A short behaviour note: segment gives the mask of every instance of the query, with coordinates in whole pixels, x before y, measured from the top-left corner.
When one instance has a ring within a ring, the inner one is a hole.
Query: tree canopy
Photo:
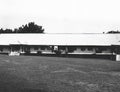
[[[5,29],[5,30],[1,28],[0,31],[0,33],[44,33],[44,29],[42,28],[43,27],[36,24],[33,22],[29,22],[28,24],[24,25],[20,26],[22,27],[16,28],[14,30],[10,29]]]
[[[112,34],[120,33],[120,31],[116,30],[118,31],[115,31],[111,30],[113,31],[108,31],[107,34],[109,34],[114,33]]]

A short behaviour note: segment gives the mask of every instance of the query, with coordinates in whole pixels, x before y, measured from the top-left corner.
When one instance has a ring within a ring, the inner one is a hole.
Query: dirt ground
[[[0,55],[0,92],[120,92],[120,62],[113,61],[105,59],[92,59],[86,58],[88,59],[82,58],[56,57],[36,56],[14,56]]]

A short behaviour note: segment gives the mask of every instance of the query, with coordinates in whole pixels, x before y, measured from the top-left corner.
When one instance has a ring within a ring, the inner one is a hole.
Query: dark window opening
[[[81,51],[85,51],[85,48],[83,47],[82,46]]]
[[[45,48],[47,47],[43,46],[42,45],[41,50],[45,50]]]
[[[88,50],[91,51],[94,49],[90,47],[89,46]]]
[[[38,47],[34,47],[34,50],[38,50]]]
[[[76,50],[76,47],[68,47],[68,51],[70,52],[74,52],[72,51]]]

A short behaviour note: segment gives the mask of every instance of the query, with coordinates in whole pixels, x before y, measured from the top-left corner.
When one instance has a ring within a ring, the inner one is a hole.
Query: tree
[[[5,32],[4,31],[1,27],[0,32],[1,33]]]
[[[7,33],[12,33],[12,29],[5,29],[4,32]]]
[[[1,27],[0,32],[1,33],[44,33],[44,28],[43,30],[42,26],[39,26],[33,22],[29,22],[28,24],[24,25],[20,26],[22,27],[16,28],[14,30],[10,29],[6,29],[4,31]]]
[[[119,30],[115,31],[111,30],[113,31],[108,31],[107,34],[111,34],[111,33],[115,34],[116,33],[120,33],[120,31]]]
[[[34,23],[35,22],[31,22],[25,25],[22,25],[22,27],[19,27],[18,31],[17,29],[18,33],[44,33],[44,29],[42,29],[42,26],[39,26]]]
[[[3,30],[1,27],[0,32],[1,33],[12,33],[14,31],[11,29],[7,29]]]

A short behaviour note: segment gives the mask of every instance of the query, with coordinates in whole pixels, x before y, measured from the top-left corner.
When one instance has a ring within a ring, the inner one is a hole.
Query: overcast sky
[[[28,23],[29,22],[34,22],[39,25],[42,25],[44,28],[46,33],[99,33],[106,32],[112,30],[120,30],[120,0],[0,0],[0,28],[12,28],[12,29],[20,27],[20,26]]]

